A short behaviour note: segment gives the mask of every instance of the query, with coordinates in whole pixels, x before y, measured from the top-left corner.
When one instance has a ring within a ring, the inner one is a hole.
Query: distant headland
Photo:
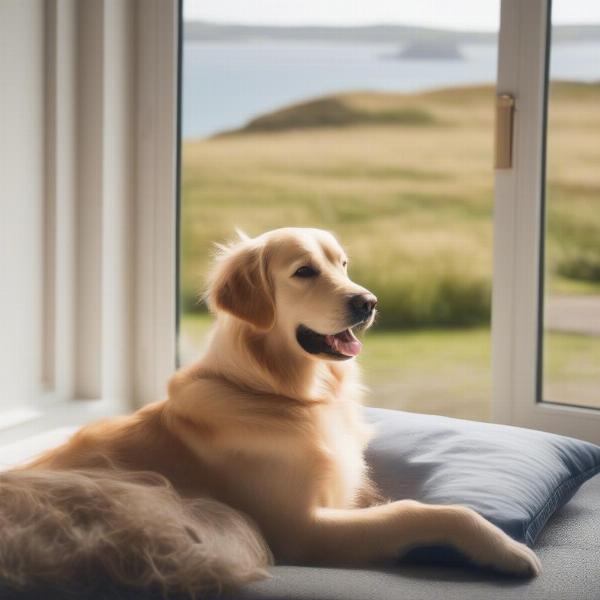
[[[449,40],[426,40],[424,41],[417,41],[411,42],[402,48],[399,53],[385,56],[388,58],[403,60],[441,60],[456,61],[465,60],[459,46],[456,42]]]
[[[217,23],[202,21],[185,21],[184,26],[185,41],[203,42],[279,41],[302,41],[356,43],[386,43],[402,45],[420,42],[433,43],[450,42],[457,44],[486,44],[495,43],[497,39],[497,32],[448,30],[396,24],[384,24],[360,26],[323,26],[317,25],[295,26],[247,25],[228,23]],[[553,43],[600,42],[600,24],[583,25],[561,25],[553,27],[552,35]]]

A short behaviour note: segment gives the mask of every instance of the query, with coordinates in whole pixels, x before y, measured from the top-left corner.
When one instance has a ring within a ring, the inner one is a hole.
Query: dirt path
[[[547,329],[566,332],[600,336],[600,295],[555,295],[547,298],[545,305],[545,324]]]

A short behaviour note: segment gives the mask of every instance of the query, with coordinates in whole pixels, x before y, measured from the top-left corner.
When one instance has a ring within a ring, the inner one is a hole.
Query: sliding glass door
[[[498,169],[496,179],[495,251],[493,319],[494,323],[494,419],[600,441],[600,67],[600,15],[597,3],[591,1],[535,0],[525,3],[514,0],[504,0],[502,7],[502,28],[499,65],[499,89],[515,102],[511,168]],[[499,135],[504,138],[511,133],[499,126]]]
[[[600,24],[589,11],[594,1],[553,0],[551,17],[552,21],[548,43],[548,70],[547,103],[544,236],[545,244],[543,267],[544,280],[543,297],[542,367],[540,372],[539,393],[541,401],[600,409]],[[557,26],[556,19],[567,8],[571,10],[578,5],[581,22],[566,33]]]

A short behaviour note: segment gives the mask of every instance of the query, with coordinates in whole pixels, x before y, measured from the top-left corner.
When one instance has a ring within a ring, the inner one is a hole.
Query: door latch
[[[495,141],[495,169],[508,169],[512,168],[512,156],[515,97],[509,94],[498,94],[496,100],[496,118]]]

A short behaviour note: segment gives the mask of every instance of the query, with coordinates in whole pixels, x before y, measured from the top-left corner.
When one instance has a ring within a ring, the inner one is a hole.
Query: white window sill
[[[44,451],[59,445],[68,439],[78,428],[74,426],[72,427],[63,427],[49,430],[39,434],[30,436],[22,440],[4,445],[0,446],[0,470],[5,470],[27,462]]]
[[[26,462],[41,452],[56,446],[63,442],[82,425],[100,419],[129,412],[131,408],[125,402],[114,399],[100,399],[96,400],[73,400],[50,403],[44,408],[34,407],[8,411],[0,414],[0,471]]]

